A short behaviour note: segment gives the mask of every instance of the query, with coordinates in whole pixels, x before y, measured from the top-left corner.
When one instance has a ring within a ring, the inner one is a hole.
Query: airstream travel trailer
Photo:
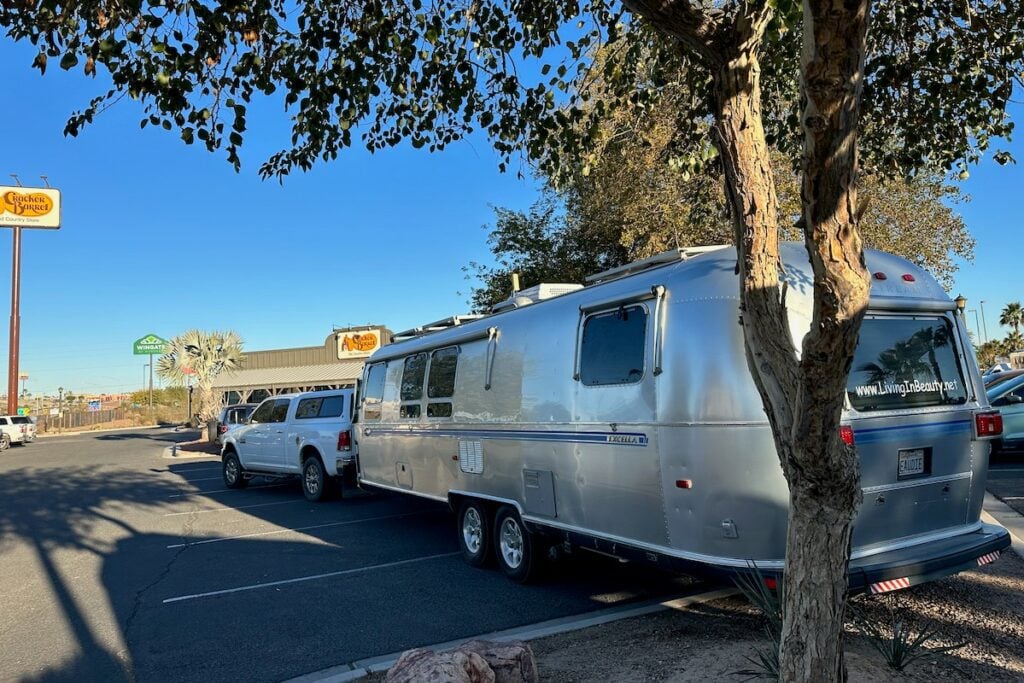
[[[738,318],[738,288],[734,248],[681,249],[592,277],[589,286],[541,287],[519,293],[485,317],[448,320],[401,334],[369,359],[364,371],[357,429],[359,479],[365,485],[449,502],[457,514],[457,534],[465,559],[478,566],[493,558],[511,579],[526,580],[546,549],[580,547],[697,573],[733,572],[755,564],[764,572],[782,571],[789,497],[760,399],[748,372]],[[1010,542],[1005,529],[980,522],[990,446],[988,439],[999,432],[999,417],[988,405],[964,327],[953,304],[932,277],[901,258],[870,250],[865,257],[873,276],[871,299],[849,381],[844,432],[852,430],[860,460],[864,501],[855,526],[850,575],[851,590],[880,592],[929,580],[992,561]],[[791,332],[799,342],[810,323],[812,275],[803,245],[787,244],[782,247]]]

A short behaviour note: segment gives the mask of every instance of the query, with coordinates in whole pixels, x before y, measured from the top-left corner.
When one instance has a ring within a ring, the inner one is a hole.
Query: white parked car
[[[23,445],[34,441],[37,433],[35,424],[28,416],[12,415],[0,416],[0,451],[12,445]]]
[[[253,476],[278,477],[296,475],[301,476],[305,498],[314,501],[321,500],[340,487],[340,479],[354,475],[355,453],[351,422],[353,390],[343,389],[274,396],[265,400],[254,410],[247,423],[229,431],[222,436],[222,467],[224,482],[228,488],[244,488]]]

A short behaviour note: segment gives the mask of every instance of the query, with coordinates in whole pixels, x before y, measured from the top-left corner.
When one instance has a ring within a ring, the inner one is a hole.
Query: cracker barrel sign
[[[368,356],[381,347],[381,336],[379,330],[363,330],[337,333],[338,358],[342,359]]]
[[[7,227],[45,228],[56,229],[60,227],[61,217],[61,196],[59,190],[48,188],[33,188],[6,186],[0,186],[0,226]]]

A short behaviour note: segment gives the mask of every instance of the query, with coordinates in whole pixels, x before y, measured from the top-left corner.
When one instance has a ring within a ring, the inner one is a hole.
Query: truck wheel
[[[535,551],[537,540],[535,536],[525,528],[516,510],[504,505],[496,515],[493,537],[495,553],[500,568],[507,577],[518,583],[527,583],[536,577],[540,564],[538,555]]]
[[[224,455],[222,466],[223,478],[225,486],[230,489],[238,489],[245,488],[249,482],[244,476],[240,462],[235,452],[229,451]]]
[[[327,475],[323,465],[318,457],[313,456],[308,458],[303,462],[301,475],[303,487],[303,492],[307,500],[315,502],[320,501],[326,498],[330,487]]]
[[[482,567],[488,565],[492,557],[491,536],[490,522],[486,507],[481,502],[474,500],[465,500],[460,507],[457,519],[457,533],[458,543],[464,559],[468,564],[474,567]]]
[[[0,452],[7,450],[11,447],[11,441],[9,435],[4,433],[0,433]]]

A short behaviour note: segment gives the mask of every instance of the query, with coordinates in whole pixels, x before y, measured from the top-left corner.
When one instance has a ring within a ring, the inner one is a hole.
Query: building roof
[[[315,385],[353,383],[360,377],[365,359],[357,359],[323,364],[303,365],[284,367],[243,369],[222,373],[213,381],[213,389],[228,390],[239,388],[264,387],[293,387]]]

